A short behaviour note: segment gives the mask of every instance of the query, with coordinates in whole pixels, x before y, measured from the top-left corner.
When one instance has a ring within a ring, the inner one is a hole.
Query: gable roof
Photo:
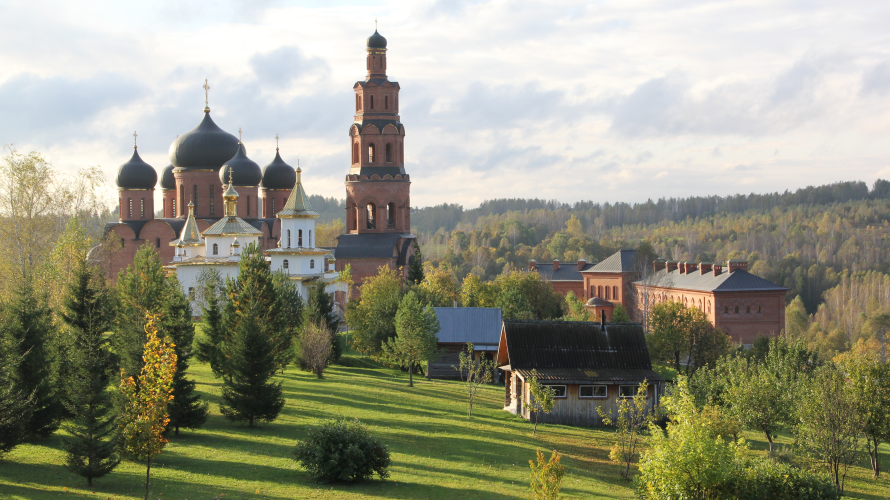
[[[465,344],[469,342],[473,343],[476,350],[497,350],[502,327],[502,313],[500,308],[446,307],[435,307],[435,313],[441,329],[438,334],[439,343],[452,343]]]
[[[636,271],[635,267],[636,255],[636,250],[632,249],[624,249],[617,252],[593,266],[584,272],[596,272],[611,273],[632,272]]]
[[[534,369],[542,380],[565,380],[588,381],[598,380],[627,381],[659,381],[663,379],[652,367],[644,333],[641,325],[636,323],[608,323],[604,333],[600,323],[551,321],[517,321],[509,320],[504,322],[500,349],[506,349],[506,353],[498,352],[498,362],[508,361],[510,369],[526,376]]]
[[[713,271],[702,274],[698,270],[687,274],[681,274],[679,268],[668,273],[666,270],[661,270],[654,274],[647,280],[651,286],[668,288],[715,292],[755,291],[787,291],[788,289],[752,274],[745,270],[737,269],[732,272],[723,272],[715,277]]]
[[[318,218],[319,214],[312,209],[309,198],[304,189],[301,182],[301,169],[298,167],[296,171],[296,183],[287,200],[282,210],[275,215],[279,218]]]
[[[535,271],[539,273],[544,280],[551,281],[583,281],[583,276],[577,267],[577,262],[573,263],[561,263],[558,270],[554,271],[552,263],[548,264],[536,264],[535,269],[529,271]],[[587,262],[583,267],[584,272],[590,269],[595,265]]]
[[[202,236],[226,236],[230,235],[239,236],[243,235],[245,236],[262,235],[262,232],[250,224],[236,216],[228,216],[220,219],[202,233]]]

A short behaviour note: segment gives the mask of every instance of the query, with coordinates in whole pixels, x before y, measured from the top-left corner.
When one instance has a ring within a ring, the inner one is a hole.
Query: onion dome
[[[178,137],[171,145],[169,151],[170,162],[177,168],[188,169],[218,169],[237,153],[239,141],[235,136],[224,131],[215,124],[209,115],[209,109],[205,107],[205,115],[198,127]]]
[[[171,164],[164,168],[161,175],[159,186],[162,190],[170,190],[175,189],[175,180],[173,172],[174,166]]]
[[[243,144],[239,143],[237,151],[234,156],[223,165],[219,172],[219,177],[221,184],[227,184],[231,183],[237,186],[258,186],[263,178],[262,172],[258,164],[248,158]]]
[[[266,189],[283,189],[292,190],[296,182],[296,173],[293,167],[283,161],[277,149],[276,150],[276,155],[272,162],[262,168],[262,182],[261,186]]]
[[[381,35],[380,35],[375,28],[375,33],[367,39],[367,48],[385,49],[387,45],[387,40]]]
[[[153,189],[157,182],[157,174],[154,168],[142,160],[138,154],[138,150],[134,146],[134,153],[130,160],[119,167],[118,173],[116,179],[116,183],[119,189]]]

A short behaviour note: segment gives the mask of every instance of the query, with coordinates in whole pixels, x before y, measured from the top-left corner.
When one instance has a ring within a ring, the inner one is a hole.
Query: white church
[[[238,277],[242,249],[252,244],[259,246],[263,233],[252,225],[237,216],[238,193],[234,189],[231,170],[229,170],[229,183],[223,186],[224,216],[204,231],[200,233],[194,214],[194,203],[188,204],[189,214],[178,239],[171,241],[170,246],[175,247],[173,262],[164,267],[175,274],[190,298],[194,297],[200,273],[204,270],[214,268],[224,280]],[[282,271],[298,284],[298,290],[303,299],[307,299],[311,287],[324,286],[328,293],[339,291],[348,292],[348,284],[338,281],[339,273],[335,271],[335,259],[329,250],[315,247],[314,235],[316,220],[320,215],[312,209],[301,182],[301,170],[298,166],[296,170],[296,182],[284,207],[275,216],[280,220],[281,236],[276,247],[263,252],[273,272]]]

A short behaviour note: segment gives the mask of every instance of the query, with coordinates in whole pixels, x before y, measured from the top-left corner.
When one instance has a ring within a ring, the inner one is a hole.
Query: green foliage
[[[562,295],[554,291],[551,283],[542,279],[538,273],[531,273],[515,271],[507,275],[499,275],[494,283],[498,290],[496,306],[501,307],[504,319],[534,319],[541,320],[561,318],[564,314],[563,308],[564,300]]]
[[[448,271],[440,267],[427,272],[421,282],[412,288],[422,303],[435,307],[452,307],[455,301],[460,298],[460,286]]]
[[[483,385],[491,382],[496,365],[495,361],[486,359],[482,355],[478,360],[474,358],[474,345],[471,343],[467,343],[466,350],[459,353],[459,366],[452,366],[455,370],[459,371],[464,388],[468,398],[468,416],[472,418],[472,412],[474,403],[476,396]]]
[[[329,420],[316,427],[310,427],[307,438],[296,445],[295,456],[299,464],[308,471],[312,478],[321,482],[352,482],[369,479],[375,474],[383,480],[389,476],[388,468],[391,463],[388,448],[372,435],[368,427],[356,420],[352,421]]]
[[[617,303],[613,309],[612,318],[612,322],[618,323],[625,322],[630,322],[631,320],[627,311],[625,307],[621,303]]]
[[[423,257],[420,246],[415,238],[413,245],[413,256],[408,269],[408,281],[413,284],[419,284],[424,280]]]
[[[167,288],[167,282],[160,257],[153,245],[145,244],[137,251],[132,264],[120,272],[117,283],[117,290],[120,309],[118,313],[114,339],[114,350],[118,354],[121,368],[128,373],[135,374],[140,372],[143,362],[142,358],[145,341],[145,315],[149,313],[156,315],[161,313]]]
[[[319,378],[323,378],[323,373],[332,360],[332,354],[333,348],[331,344],[332,335],[325,324],[318,322],[308,322],[304,326],[300,341],[300,364]],[[334,341],[338,337],[334,335]]]
[[[527,411],[533,413],[535,416],[533,435],[535,435],[538,422],[538,417],[541,412],[548,414],[551,412],[555,404],[555,394],[552,387],[541,384],[538,380],[538,372],[534,369],[526,382],[529,389],[529,401],[523,401],[523,408]]]
[[[223,415],[229,420],[247,422],[251,428],[261,421],[272,421],[277,417],[284,404],[280,383],[270,381],[275,372],[284,368],[283,354],[288,352],[292,343],[282,310],[281,300],[275,293],[271,273],[261,251],[255,244],[251,244],[242,254],[238,279],[227,283],[228,299],[224,312],[225,337],[222,343],[222,354],[225,359],[222,396],[225,403],[220,408]]]
[[[303,299],[299,291],[299,286],[296,281],[291,280],[289,275],[283,269],[272,273],[272,282],[275,293],[281,301],[281,307],[285,325],[288,330],[288,336],[295,338],[299,336],[299,333],[304,324],[304,318],[307,312]],[[317,310],[311,312],[315,315],[311,320],[316,320],[319,314]]]
[[[440,331],[440,327],[433,308],[428,305],[425,309],[413,291],[405,295],[401,300],[395,320],[397,333],[395,337],[387,340],[382,346],[382,357],[391,363],[408,368],[409,376],[409,387],[413,387],[413,375],[415,366],[426,361],[432,361],[436,354],[438,339],[436,334]]]
[[[465,277],[461,286],[460,297],[460,302],[463,307],[496,307],[496,303],[499,291],[497,285],[492,282],[483,282],[479,276],[471,273]]]
[[[536,450],[537,462],[529,460],[531,482],[530,485],[532,492],[532,499],[537,500],[559,500],[562,480],[565,474],[565,467],[560,463],[561,455],[554,450],[548,461],[545,456],[540,450]]]
[[[800,296],[796,296],[785,308],[786,332],[793,337],[802,337],[806,335],[808,327],[808,319],[806,309]]]
[[[348,323],[353,329],[353,348],[363,353],[378,356],[381,351],[381,345],[396,334],[395,325],[395,319],[403,293],[403,286],[398,272],[381,265],[377,275],[366,278],[360,289],[361,299],[350,301],[346,314]]]
[[[731,495],[726,498],[741,500],[840,500],[841,496],[831,483],[823,477],[790,465],[778,463],[772,460],[763,459],[749,461],[734,482]]]
[[[222,377],[225,372],[225,360],[222,354],[223,342],[226,336],[223,315],[226,295],[226,290],[219,272],[213,269],[203,270],[198,280],[202,298],[202,313],[203,333],[195,343],[195,356],[201,362],[209,364],[214,374],[218,377]]]
[[[88,486],[92,486],[94,480],[112,471],[119,463],[114,423],[113,406],[107,390],[117,361],[110,349],[110,340],[105,336],[114,326],[115,304],[112,292],[106,286],[101,270],[92,268],[84,261],[80,261],[74,272],[74,278],[69,284],[61,318],[69,330],[73,347],[65,360],[68,365],[66,382],[69,398],[67,405],[72,418],[65,427],[70,437],[65,439],[66,463],[68,469],[86,479]]]
[[[620,399],[618,408],[615,416],[604,410],[602,406],[597,406],[597,411],[604,425],[616,427],[617,440],[610,453],[610,458],[615,462],[624,464],[625,468],[621,475],[628,480],[630,476],[630,467],[638,455],[638,449],[642,444],[643,433],[654,421],[654,408],[649,408],[648,397],[648,381],[644,380],[639,386],[637,392],[633,398],[624,398]]]
[[[201,400],[195,389],[195,381],[187,377],[190,361],[193,354],[193,345],[195,333],[191,305],[178,280],[174,277],[169,277],[166,283],[166,289],[162,304],[162,313],[158,321],[158,330],[167,342],[172,343],[176,357],[176,368],[173,380],[173,399],[169,405],[170,422],[168,427],[178,436],[181,428],[198,429],[207,421],[207,403]]]
[[[0,313],[0,335],[18,349],[17,356],[20,360],[15,378],[22,394],[31,395],[32,405],[29,420],[26,425],[26,433],[29,438],[45,437],[53,433],[59,426],[63,411],[57,379],[58,372],[54,352],[52,314],[48,304],[46,295],[34,289],[27,281],[16,288],[16,293],[9,302],[3,305],[3,309]]]
[[[24,441],[27,436],[27,426],[30,421],[33,401],[29,394],[24,392],[18,381],[19,366],[22,361],[18,340],[8,335],[4,331],[0,331],[0,459],[15,447]]]
[[[584,301],[578,298],[573,291],[569,291],[565,297],[565,301],[568,313],[563,319],[567,321],[590,321],[590,313],[584,306]]]
[[[698,368],[713,365],[718,359],[729,351],[730,343],[729,337],[719,330],[714,329],[703,312],[695,308],[688,308],[678,301],[666,301],[653,306],[649,315],[649,332],[647,342],[653,361],[669,363],[679,372],[689,376]],[[686,361],[685,366],[681,366],[681,359]]]
[[[323,284],[310,288],[308,304],[305,309],[303,323],[305,325],[312,324],[323,327],[328,336],[328,342],[331,348],[330,353],[330,362],[337,362],[340,358],[342,354],[342,350],[337,333],[340,325],[340,319],[334,312],[334,302],[331,294],[327,293]]]

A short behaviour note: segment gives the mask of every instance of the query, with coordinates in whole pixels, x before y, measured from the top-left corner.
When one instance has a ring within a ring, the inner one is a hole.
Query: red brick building
[[[402,268],[404,276],[413,258],[413,243],[415,239],[410,227],[410,176],[405,172],[404,155],[405,130],[399,115],[399,83],[387,80],[387,40],[376,31],[366,42],[366,79],[354,84],[355,102],[354,120],[349,129],[351,168],[345,180],[346,190],[346,233],[339,236],[335,253],[337,270],[343,270],[349,264],[356,287],[360,286],[367,277],[377,274],[379,267],[384,266],[394,269]]]
[[[566,296],[570,290],[579,298],[586,299],[584,284],[583,272],[594,266],[593,264],[589,264],[583,259],[573,263],[561,263],[557,258],[550,264],[539,264],[534,260],[530,260],[529,271],[537,272],[545,281],[550,281],[555,291],[556,291]]]

